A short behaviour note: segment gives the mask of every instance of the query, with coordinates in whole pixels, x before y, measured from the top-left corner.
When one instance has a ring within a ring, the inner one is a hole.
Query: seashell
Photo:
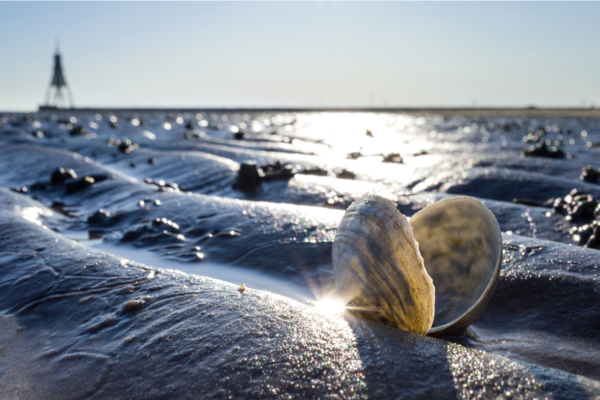
[[[458,197],[441,200],[416,213],[409,222],[396,208],[395,203],[376,195],[368,195],[354,202],[348,209],[340,223],[333,247],[333,266],[337,291],[348,304],[348,310],[361,318],[370,319],[405,330],[436,336],[444,336],[459,332],[475,321],[491,297],[498,279],[502,260],[502,246],[500,230],[496,218],[480,201],[470,197]]]
[[[413,230],[409,224],[407,218],[398,211],[394,203],[377,195],[369,195],[354,202],[347,210],[339,225],[333,246],[332,255],[335,280],[338,293],[351,311],[359,317],[373,320],[405,330],[423,334],[427,333],[433,323],[435,295],[433,283],[426,271],[419,250],[419,245],[413,236]]]

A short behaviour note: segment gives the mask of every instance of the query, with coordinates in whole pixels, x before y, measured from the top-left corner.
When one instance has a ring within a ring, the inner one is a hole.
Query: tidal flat
[[[199,111],[189,112],[115,110],[108,112],[59,111],[0,113],[0,398],[50,399],[101,398],[496,398],[500,397],[575,399],[600,397],[600,118],[527,112],[471,113]],[[340,219],[353,201],[371,192],[392,200],[407,217],[438,200],[462,194],[480,199],[499,221],[503,245],[503,261],[497,288],[479,319],[464,334],[440,339],[409,333],[330,309],[333,292],[332,245]]]

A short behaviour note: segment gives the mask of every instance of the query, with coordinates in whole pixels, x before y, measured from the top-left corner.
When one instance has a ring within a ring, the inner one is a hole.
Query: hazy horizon
[[[595,27],[600,3],[343,3],[339,2],[279,3],[54,3],[0,3],[0,111],[34,110],[41,104],[50,81],[55,38],[59,38],[65,74],[78,107],[228,107],[486,107],[587,107],[600,104],[600,31]]]

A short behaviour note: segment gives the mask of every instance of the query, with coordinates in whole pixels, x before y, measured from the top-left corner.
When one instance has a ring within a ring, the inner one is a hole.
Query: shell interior
[[[502,256],[502,242],[500,230],[496,218],[480,201],[470,197],[455,197],[437,202],[416,213],[410,220],[414,235],[418,243],[425,267],[435,286],[435,316],[431,332],[446,330],[456,331],[470,325],[482,311],[493,291],[498,278]]]

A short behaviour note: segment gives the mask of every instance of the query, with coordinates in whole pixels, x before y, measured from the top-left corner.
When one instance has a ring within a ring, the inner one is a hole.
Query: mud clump
[[[565,216],[565,220],[575,225],[569,229],[569,233],[577,244],[581,245],[588,248],[600,249],[600,202],[591,195],[580,192],[575,188],[565,197],[555,199],[553,205],[554,211],[559,214]]]
[[[346,179],[353,180],[356,178],[356,174],[354,172],[344,169],[343,168],[340,172],[336,172],[336,174],[337,178],[342,179]]]
[[[196,126],[192,120],[188,120],[185,126],[185,129],[188,130],[195,130],[196,128]]]
[[[306,168],[298,172],[298,174],[308,175],[319,176],[328,176],[329,172],[326,170],[322,168],[318,167],[314,167],[312,168]]]
[[[273,163],[264,164],[259,167],[255,161],[245,161],[240,166],[233,188],[241,191],[252,192],[259,189],[263,181],[285,180],[289,180],[298,172],[293,165],[284,163],[277,161]]]
[[[129,139],[125,139],[118,144],[118,148],[121,153],[129,154],[130,153],[136,149],[139,148],[139,144],[133,143]]]
[[[91,215],[87,218],[87,223],[91,225],[104,225],[108,223],[111,219],[111,213],[105,210],[101,209],[98,210]]]
[[[263,181],[282,180],[291,179],[298,171],[290,164],[285,164],[277,161],[274,163],[261,165],[260,169],[263,171],[264,174]]]
[[[390,154],[383,156],[383,158],[382,162],[389,163],[403,163],[403,160],[399,153],[390,153]]]
[[[34,137],[39,139],[44,138],[44,131],[42,130],[34,130],[36,131],[31,131],[30,134]]]
[[[600,170],[592,167],[590,166],[586,166],[588,167],[583,168],[581,173],[580,178],[582,181],[595,184],[599,184],[600,182]]]
[[[92,187],[95,182],[94,178],[90,176],[86,176],[86,177],[78,179],[70,180],[65,183],[66,194],[72,194]]]
[[[135,311],[141,309],[143,306],[144,302],[140,300],[131,300],[124,303],[121,307],[121,311],[125,313]]]
[[[245,135],[244,131],[240,131],[242,130],[233,133],[234,140],[243,140]]]
[[[563,198],[558,198],[554,200],[553,207],[554,211],[559,214],[564,215],[566,220],[574,223],[581,222],[587,222],[593,220],[596,216],[595,211],[599,203],[593,196],[588,194],[579,192],[576,188]]]
[[[72,127],[69,131],[70,136],[85,136],[89,134],[90,132],[82,126],[81,125],[77,125],[77,126]]]
[[[137,241],[142,245],[153,245],[161,243],[184,240],[183,236],[180,233],[179,225],[165,218],[157,218],[147,224],[138,226],[126,232],[121,239],[124,242],[130,242]]]
[[[233,185],[233,188],[239,190],[249,192],[258,190],[261,185],[264,174],[262,170],[258,168],[256,162],[252,161],[244,161],[240,166],[236,179]]]
[[[76,179],[77,175],[74,170],[70,169],[65,169],[61,167],[59,167],[52,173],[51,177],[51,181],[52,185],[56,185],[61,184],[68,180]]]
[[[556,146],[551,146],[547,145],[546,141],[542,141],[537,144],[526,149],[523,153],[524,156],[535,157],[542,157],[560,159],[565,158],[565,153],[560,149]]]

